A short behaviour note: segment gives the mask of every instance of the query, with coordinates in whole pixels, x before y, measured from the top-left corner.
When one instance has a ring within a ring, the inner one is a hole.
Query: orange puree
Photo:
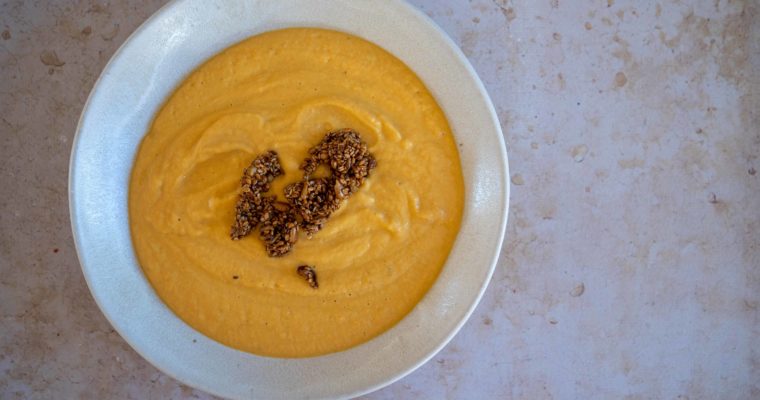
[[[130,183],[129,212],[133,241],[142,269],[160,298],[179,317],[199,332],[228,346],[256,354],[279,357],[307,357],[343,350],[367,341],[389,329],[413,309],[435,281],[451,249],[459,229],[463,206],[463,180],[457,149],[444,114],[419,78],[402,62],[378,46],[351,35],[320,29],[286,29],[254,36],[218,54],[189,75],[159,111],[137,154]],[[271,149],[278,152],[286,175],[275,180],[272,192],[283,200],[282,187],[301,178],[300,163],[329,130],[351,127],[360,133],[379,163],[366,182],[310,241],[303,232],[293,251],[281,258],[268,257],[256,233],[235,242],[229,236],[242,172],[255,156]],[[320,287],[314,290],[295,271],[300,264],[315,265]]]

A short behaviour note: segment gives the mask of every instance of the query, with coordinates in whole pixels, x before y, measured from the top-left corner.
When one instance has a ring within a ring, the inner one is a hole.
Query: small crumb
[[[472,22],[476,23],[476,24],[480,22],[480,18],[478,17],[474,17],[472,20]]]
[[[581,283],[578,285],[570,291],[570,296],[575,297],[579,297],[583,295],[585,291],[585,287],[584,283]]]
[[[54,248],[53,251],[53,253],[57,253],[59,252],[59,248]]]
[[[239,276],[238,275],[234,275],[233,274],[232,279],[235,280],[239,279]]]
[[[554,32],[552,36],[554,40],[558,40],[557,41],[561,40],[561,36],[558,32]]]
[[[627,77],[624,72],[617,72],[615,75],[614,82],[615,80],[615,85],[618,87],[623,87],[628,81]]]
[[[193,343],[197,343],[197,340],[195,339],[192,340]]]
[[[586,30],[591,30],[593,27],[591,23],[589,22],[585,22],[584,26]]]
[[[82,29],[81,33],[86,36],[90,35],[92,32],[92,28],[90,26],[86,26],[86,27]]]
[[[560,90],[564,90],[566,87],[566,82],[564,77],[562,73],[558,73],[557,75],[557,79],[559,87]]]
[[[757,172],[755,168],[754,167],[750,167],[748,170],[748,174],[752,176],[756,175]]]
[[[114,39],[118,34],[120,28],[119,24],[115,24],[112,29],[108,32],[101,34],[101,38],[106,41],[109,41]]]
[[[1,36],[3,40],[9,40],[11,37],[10,31],[6,29],[7,30],[4,30],[0,36]]]
[[[516,14],[513,8],[512,9],[511,7],[504,10],[503,11],[504,14],[509,22],[513,21],[516,17]]]
[[[708,202],[711,204],[715,204],[719,203],[719,201],[716,195],[716,194],[711,192],[708,198]]]
[[[615,1],[613,0],[607,0],[607,6],[608,8],[613,6]]]
[[[704,130],[702,128],[698,128],[696,131],[696,135],[697,134],[701,135],[704,134]]]
[[[297,268],[297,274],[304,278],[313,289],[317,289],[319,287],[315,268],[312,266],[306,265],[302,265]],[[349,295],[350,297],[350,292]]]
[[[571,154],[575,162],[579,163],[583,161],[588,152],[588,148],[585,144],[574,147],[571,151]]]
[[[531,145],[531,149],[536,150],[539,148],[539,144],[536,142],[531,142],[530,147]]]
[[[60,60],[56,52],[49,50],[44,50],[40,55],[40,59],[43,64],[49,66],[60,67],[66,64],[65,62]]]
[[[493,322],[491,318],[487,317],[484,317],[483,320],[483,324],[487,326],[493,325],[492,324]]]
[[[511,182],[515,185],[519,186],[524,185],[524,181],[523,177],[519,174],[514,174],[511,178]]]
[[[88,13],[102,13],[107,10],[103,5],[96,3],[95,3],[85,12]]]
[[[558,320],[553,317],[551,317],[548,322],[553,325],[554,325],[558,324]]]

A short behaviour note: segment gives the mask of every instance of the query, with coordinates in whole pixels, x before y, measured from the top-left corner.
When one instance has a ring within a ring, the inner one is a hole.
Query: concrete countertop
[[[604,1],[413,0],[459,44],[484,81],[500,117],[509,150],[513,189],[509,226],[498,268],[483,300],[464,328],[439,355],[409,376],[365,399],[451,398],[455,399],[510,398],[760,399],[760,44],[760,4],[756,1]],[[0,398],[120,398],[151,399],[212,398],[163,375],[139,356],[111,329],[89,294],[75,254],[69,224],[67,200],[68,158],[77,120],[90,89],[113,52],[163,1],[0,1],[0,322]]]

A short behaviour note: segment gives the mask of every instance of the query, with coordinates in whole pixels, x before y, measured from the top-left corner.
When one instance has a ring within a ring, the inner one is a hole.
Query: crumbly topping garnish
[[[335,190],[336,181],[334,177],[326,178],[308,179],[288,185],[284,191],[285,197],[293,206],[295,211],[301,218],[301,226],[309,237],[320,230],[331,214],[340,207],[341,201]]]
[[[313,289],[317,289],[319,287],[315,268],[312,266],[306,265],[302,265],[297,268],[297,274],[304,278]]]
[[[241,183],[242,189],[236,207],[236,218],[231,230],[231,239],[236,240],[247,235],[260,224],[259,233],[269,256],[278,257],[287,254],[296,242],[299,229],[303,229],[310,238],[322,228],[332,213],[339,209],[343,201],[355,193],[367,178],[371,170],[377,166],[377,162],[357,132],[351,129],[344,129],[328,133],[321,142],[309,150],[309,155],[300,166],[305,175],[301,181],[286,186],[284,193],[287,203],[277,202],[276,196],[265,196],[274,178],[284,174],[276,152],[270,151],[259,156],[245,169]],[[331,176],[324,178],[311,178],[319,165],[328,165],[331,171]]]
[[[285,196],[302,218],[302,227],[309,237],[320,230],[330,215],[340,207],[342,202],[356,192],[369,175],[370,171],[377,166],[376,160],[357,132],[352,129],[342,129],[328,133],[321,142],[309,150],[309,156],[300,166],[304,173],[304,179],[300,182],[289,185],[285,191]],[[328,178],[310,179],[312,175],[320,164],[329,166],[332,175]]]
[[[321,163],[329,166],[333,176],[340,182],[341,188],[339,195],[341,199],[346,197],[355,192],[368,176],[370,171],[376,167],[377,163],[373,155],[369,152],[367,144],[363,142],[358,133],[352,129],[343,129],[328,133],[320,143],[309,150],[309,156],[300,167],[304,172],[304,179],[309,179]]]
[[[276,196],[267,196],[263,194],[269,190],[271,182],[278,176],[283,174],[277,153],[272,150],[257,157],[244,171],[241,181],[241,193],[236,206],[236,218],[231,230],[231,239],[237,240],[247,235],[261,222],[263,217],[268,216],[276,199]]]
[[[280,202],[274,202],[269,212],[262,216],[260,232],[260,236],[265,245],[267,253],[270,257],[279,257],[288,253],[296,242],[298,238],[298,222],[295,214],[289,204]]]
[[[241,182],[243,189],[243,193],[248,188],[252,190],[258,188],[263,192],[268,191],[271,183],[275,178],[283,174],[282,168],[279,161],[278,154],[274,151],[270,151],[258,156],[244,172]]]

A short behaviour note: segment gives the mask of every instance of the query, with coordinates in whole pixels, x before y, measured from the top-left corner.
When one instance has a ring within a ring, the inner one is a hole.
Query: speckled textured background
[[[741,399],[760,398],[760,59],[760,4],[757,0],[655,1],[601,1],[413,0],[460,45],[484,81],[499,114],[509,149],[513,188],[509,231],[493,282],[469,323],[439,355],[408,377],[365,398],[369,399],[464,398],[520,398]],[[165,1],[0,1],[0,352],[0,398],[132,398],[136,399],[211,398],[162,374],[137,355],[110,327],[89,294],[78,265],[69,226],[67,199],[68,158],[76,123],[88,93],[108,59],[129,34]]]

